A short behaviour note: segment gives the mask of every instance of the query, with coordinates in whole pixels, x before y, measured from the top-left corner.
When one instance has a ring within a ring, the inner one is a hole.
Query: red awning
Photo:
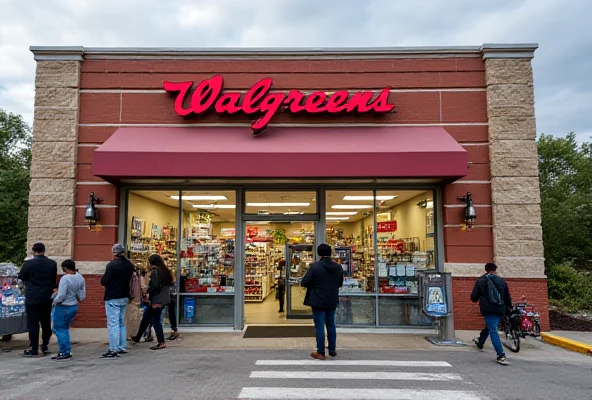
[[[340,128],[310,127],[304,128],[270,127],[255,138],[247,128],[173,127],[143,128],[119,128],[103,145],[94,151],[93,174],[106,179],[123,178],[364,178],[430,178],[457,179],[467,175],[467,152],[441,127],[356,127]]]

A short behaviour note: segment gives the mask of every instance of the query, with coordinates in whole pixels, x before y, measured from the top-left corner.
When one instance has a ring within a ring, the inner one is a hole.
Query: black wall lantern
[[[464,214],[464,223],[463,229],[467,229],[469,230],[475,225],[477,216],[476,214],[476,210],[473,203],[472,197],[470,192],[467,192],[465,197],[457,197],[457,199],[465,204],[464,211],[463,216]]]
[[[89,196],[89,202],[85,210],[85,219],[87,223],[90,231],[96,226],[99,221],[99,212],[94,205],[102,203],[102,199],[94,196],[94,192],[91,192]]]

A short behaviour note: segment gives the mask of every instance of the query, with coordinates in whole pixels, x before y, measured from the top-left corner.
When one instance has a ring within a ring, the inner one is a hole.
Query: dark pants
[[[173,331],[177,331],[177,326],[176,305],[176,298],[173,296],[171,296],[171,301],[168,306],[168,314],[169,322]]]
[[[328,351],[333,354],[336,350],[336,330],[335,319],[336,309],[319,309],[313,308],[312,310],[316,336],[317,346],[317,353],[325,355],[325,325],[327,329]]]
[[[134,338],[134,340],[139,341],[146,330],[151,323],[155,331],[157,338],[158,343],[165,343],[163,328],[161,322],[161,318],[163,306],[154,308],[152,307],[147,307],[144,312],[137,335]]]
[[[25,307],[27,315],[27,323],[30,345],[31,349],[35,352],[38,351],[39,343],[39,331],[40,325],[42,332],[42,345],[47,346],[52,335],[51,320],[52,302],[40,304],[25,304]]]
[[[279,312],[283,312],[284,310],[284,304],[285,294],[284,290],[278,290],[279,309]]]

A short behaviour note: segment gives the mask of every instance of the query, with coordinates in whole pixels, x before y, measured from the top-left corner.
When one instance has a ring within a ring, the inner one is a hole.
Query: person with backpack
[[[119,357],[120,354],[126,354],[127,340],[125,321],[125,313],[130,297],[130,285],[133,275],[135,269],[131,261],[125,257],[125,249],[123,245],[119,244],[115,244],[112,248],[114,259],[107,264],[105,272],[101,279],[101,285],[105,287],[105,293],[104,297],[108,328],[109,346],[109,350],[101,356],[110,359]]]
[[[480,310],[484,318],[486,326],[481,332],[479,338],[473,340],[479,350],[483,349],[486,340],[490,335],[492,344],[497,354],[497,362],[504,365],[506,364],[506,358],[498,332],[498,327],[502,318],[512,306],[512,302],[508,286],[504,280],[496,274],[497,266],[493,263],[486,263],[485,268],[486,273],[478,278],[470,297],[472,302],[479,302]]]
[[[149,263],[151,267],[150,279],[147,292],[150,305],[145,311],[140,326],[136,335],[130,338],[132,342],[139,343],[143,333],[145,332],[151,322],[157,338],[158,344],[152,347],[151,350],[158,350],[165,349],[166,346],[161,317],[164,307],[169,305],[171,298],[170,294],[171,288],[174,282],[171,272],[166,266],[163,259],[160,255],[155,254],[149,257]]]

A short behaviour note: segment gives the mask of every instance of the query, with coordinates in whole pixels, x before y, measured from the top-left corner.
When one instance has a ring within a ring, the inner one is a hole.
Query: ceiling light
[[[183,194],[182,199],[186,201],[196,201],[194,200],[201,201],[212,201],[227,200],[229,199],[225,196],[221,195],[184,195]],[[169,197],[175,200],[179,200],[179,196],[171,196]]]
[[[334,205],[330,208],[335,209],[366,209],[373,208],[373,205]]]
[[[366,196],[352,196],[348,195],[343,197],[344,202],[345,201],[360,201],[371,200],[369,201],[375,200],[384,201],[391,200],[399,196],[392,195],[388,195]]]
[[[290,212],[285,212],[282,214],[287,215],[299,215],[304,214],[303,212],[289,211]]]
[[[358,213],[355,211],[345,211],[341,212],[326,212],[326,215],[329,216],[344,216],[342,215],[351,216],[355,215]]]
[[[195,208],[206,209],[235,209],[237,205],[229,205],[209,204],[194,204],[191,206]]]
[[[327,217],[326,220],[347,220],[351,217]]]
[[[310,203],[247,203],[247,206],[252,207],[306,207],[310,206]]]

